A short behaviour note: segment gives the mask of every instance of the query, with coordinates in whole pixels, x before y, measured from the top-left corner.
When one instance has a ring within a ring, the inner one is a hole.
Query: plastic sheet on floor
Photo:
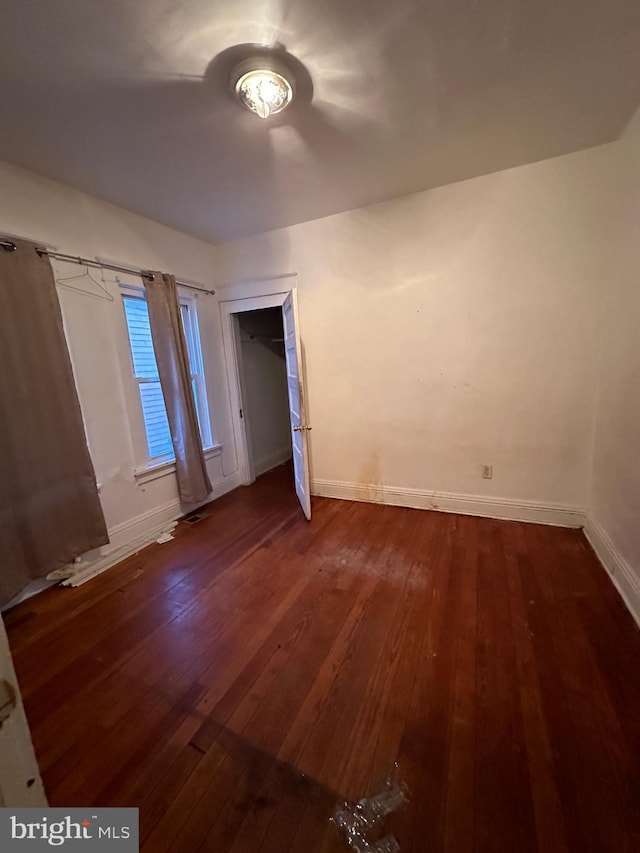
[[[363,798],[356,802],[345,802],[334,814],[331,819],[341,833],[349,848],[357,853],[399,853],[400,848],[396,838],[391,834],[375,839],[376,834],[380,835],[383,822],[386,816],[400,807],[407,801],[406,788],[399,780],[397,766],[385,778],[377,793]]]

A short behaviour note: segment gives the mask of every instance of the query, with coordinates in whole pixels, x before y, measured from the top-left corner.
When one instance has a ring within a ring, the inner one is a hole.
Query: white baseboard
[[[366,485],[319,479],[313,479],[311,492],[315,495],[348,500],[379,503],[392,505],[508,520],[521,521],[576,528],[583,527],[585,518],[585,507],[571,506],[462,494],[436,492],[398,487],[384,487],[377,485]]]
[[[538,523],[575,528],[584,528],[584,533],[638,625],[640,626],[640,580],[629,564],[618,552],[603,528],[592,516],[585,507],[541,503],[453,493],[442,493],[397,487],[385,487],[319,479],[313,479],[312,484],[312,494],[320,496],[355,501],[368,502],[509,520]]]
[[[584,533],[601,563],[604,567],[639,627],[640,627],[640,579],[629,564],[617,550],[606,532],[599,522],[588,512],[585,520]]]
[[[109,529],[110,544],[102,547],[98,555],[86,555],[79,562],[51,574],[50,578],[65,578],[63,586],[79,586],[155,541],[161,532],[173,528],[183,513],[179,500],[175,499],[161,506],[141,514]],[[213,490],[207,502],[217,498],[239,486],[240,482],[239,471],[213,485]]]
[[[254,462],[254,475],[257,477],[266,472],[284,463],[290,459],[292,455],[291,445],[279,449],[265,457]]]

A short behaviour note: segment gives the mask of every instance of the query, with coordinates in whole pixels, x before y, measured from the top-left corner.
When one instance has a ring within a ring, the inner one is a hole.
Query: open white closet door
[[[302,364],[296,291],[292,290],[287,296],[282,306],[289,401],[292,438],[294,477],[296,493],[306,518],[311,520],[310,480],[308,456],[307,435],[311,427],[306,424],[302,370]]]

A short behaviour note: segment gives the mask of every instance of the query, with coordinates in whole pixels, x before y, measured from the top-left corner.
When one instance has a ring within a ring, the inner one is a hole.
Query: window
[[[146,435],[148,460],[155,465],[175,459],[164,400],[162,393],[151,335],[147,302],[143,294],[124,294],[123,300],[131,350],[133,373],[137,382]],[[195,315],[195,307],[192,301],[181,297],[180,306],[191,371],[191,378],[203,447],[209,447],[212,443],[197,322]]]

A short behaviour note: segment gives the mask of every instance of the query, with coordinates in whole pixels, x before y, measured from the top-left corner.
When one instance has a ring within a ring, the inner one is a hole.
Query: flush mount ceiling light
[[[293,75],[283,64],[270,57],[261,56],[241,62],[235,69],[231,79],[232,89],[242,105],[262,118],[266,119],[284,110],[291,102],[294,96],[294,86]]]

